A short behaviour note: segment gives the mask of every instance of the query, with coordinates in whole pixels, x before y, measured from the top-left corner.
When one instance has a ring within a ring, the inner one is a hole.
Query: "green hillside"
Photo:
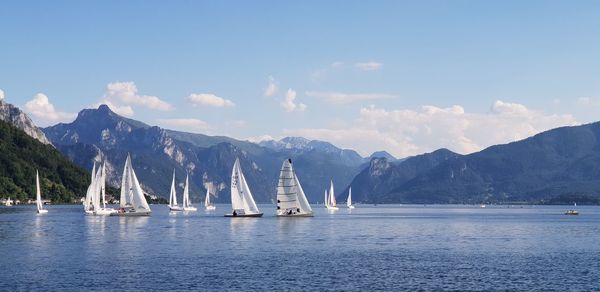
[[[35,172],[39,169],[42,195],[45,199],[51,199],[53,203],[70,203],[84,195],[90,179],[86,171],[76,166],[50,145],[45,145],[34,139],[21,130],[4,121],[0,121],[0,198],[8,197],[18,199],[22,201],[35,197]]]

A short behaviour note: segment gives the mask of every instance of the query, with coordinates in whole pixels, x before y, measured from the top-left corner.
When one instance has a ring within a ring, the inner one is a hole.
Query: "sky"
[[[297,136],[328,141],[342,148],[354,149],[364,156],[383,149],[400,158],[444,148],[463,154],[479,151],[491,145],[512,142],[555,127],[582,124],[600,120],[600,1],[221,1],[0,1],[0,98],[25,110],[39,126],[73,121],[78,111],[105,103],[122,115],[161,127],[211,135],[223,135],[251,141]]]

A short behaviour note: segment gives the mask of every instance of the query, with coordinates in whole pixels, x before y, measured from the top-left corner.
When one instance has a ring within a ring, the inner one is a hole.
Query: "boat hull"
[[[184,210],[182,211],[186,211],[188,212],[193,211],[197,211],[197,208],[195,207],[186,207],[182,209]]]
[[[276,216],[281,218],[288,217],[314,217],[314,214],[312,213],[297,213],[293,214],[281,213],[277,213]]]
[[[263,215],[263,213],[258,213],[256,214],[235,214],[237,215],[229,214],[225,214],[224,217],[262,217]]]
[[[100,216],[107,216],[117,212],[117,210],[110,208],[103,208],[105,209],[100,209],[92,213],[95,215]]]
[[[48,210],[44,209],[40,209],[42,210],[37,210],[37,213],[40,214],[44,214],[48,213]]]
[[[328,210],[332,210],[335,211],[340,209],[337,207],[327,207]]]
[[[111,215],[109,216],[117,216],[132,217],[145,216],[149,216],[151,215],[151,211],[144,212],[128,211],[118,211],[114,213],[109,214]]]
[[[179,207],[169,207],[169,210],[172,211],[183,211],[183,208]]]
[[[204,210],[211,211],[216,210],[216,207],[214,206],[208,206],[204,208],[206,209]]]
[[[347,209],[353,209],[356,207],[352,205],[347,207],[349,208]]]

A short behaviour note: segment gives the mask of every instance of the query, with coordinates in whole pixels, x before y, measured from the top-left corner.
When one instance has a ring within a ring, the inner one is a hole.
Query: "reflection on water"
[[[475,206],[359,206],[352,210],[342,210],[332,213],[323,208],[315,208],[315,218],[279,218],[268,212],[273,206],[260,206],[267,213],[261,218],[224,218],[222,212],[169,212],[166,206],[154,205],[151,217],[121,217],[85,216],[79,206],[50,206],[50,213],[38,217],[34,208],[16,207],[9,210],[0,208],[0,250],[4,251],[0,261],[0,272],[0,290],[38,290],[50,287],[60,290],[279,290],[284,287],[294,290],[497,290],[556,290],[566,287],[573,290],[596,290],[600,269],[595,269],[600,258],[600,207],[579,207],[580,216],[563,216],[564,207],[482,208]],[[218,210],[228,210],[228,206],[219,205]]]
[[[250,218],[252,217],[245,218],[241,217],[235,218],[231,218],[227,217],[229,218],[230,233],[231,237],[237,240],[244,241],[248,241],[252,240],[256,233],[255,228],[257,221],[262,218]]]

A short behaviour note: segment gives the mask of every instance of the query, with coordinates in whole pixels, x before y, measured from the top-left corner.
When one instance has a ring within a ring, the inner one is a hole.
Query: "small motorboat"
[[[563,214],[568,215],[579,215],[579,212],[577,210],[573,209],[569,210],[568,210]],[[573,207],[575,208],[577,206],[575,202]]]
[[[579,212],[576,210],[568,210],[563,214],[568,215],[579,215]]]

